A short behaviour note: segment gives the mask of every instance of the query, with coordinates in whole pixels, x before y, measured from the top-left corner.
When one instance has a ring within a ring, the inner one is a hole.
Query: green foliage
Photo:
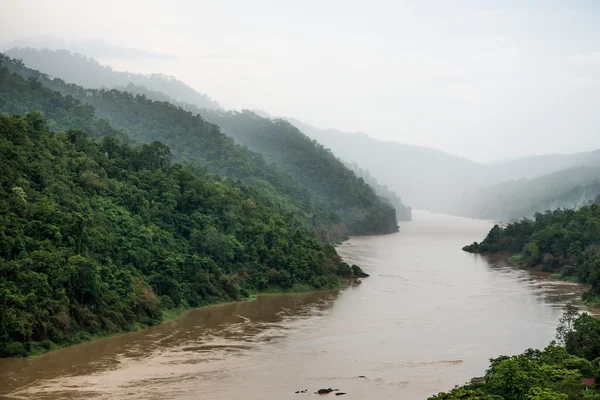
[[[566,400],[570,397],[567,394],[554,392],[552,389],[546,388],[534,387],[529,390],[526,396],[526,399],[531,400]]]
[[[453,388],[449,393],[440,393],[437,395],[432,396],[427,399],[432,400],[495,400],[502,400],[503,398],[497,396],[491,395],[479,389],[469,389],[461,387]]]
[[[226,183],[212,175],[171,163],[170,149],[158,141],[132,148],[111,135],[98,142],[82,131],[50,131],[40,114],[30,113],[25,116],[0,116],[0,278],[0,356],[25,355],[106,334],[158,323],[166,309],[179,309],[247,297],[249,293],[276,288],[288,289],[298,287],[314,289],[336,287],[350,267],[341,261],[334,249],[297,227],[293,216],[279,212],[253,195],[252,191]]]
[[[429,399],[486,399],[536,400],[579,399],[587,392],[582,382],[582,378],[593,374],[592,364],[587,360],[570,354],[562,347],[551,345],[543,350],[537,350],[529,349],[522,354],[514,356],[501,356],[490,360],[490,366],[486,373],[484,381],[478,384],[455,389],[447,393],[441,393]]]
[[[564,306],[563,310],[563,314],[559,320],[559,324],[556,330],[556,339],[559,344],[564,344],[567,337],[574,329],[574,324],[579,314],[577,307],[573,303],[569,303]]]
[[[566,332],[564,340],[566,349],[570,353],[588,360],[594,360],[600,357],[600,320],[591,316],[586,313],[582,313],[573,323],[573,329]]]

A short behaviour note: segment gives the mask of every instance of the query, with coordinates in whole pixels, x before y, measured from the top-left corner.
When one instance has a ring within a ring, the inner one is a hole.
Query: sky
[[[580,152],[600,147],[600,1],[512,0],[401,1],[397,0],[293,0],[184,0],[156,1],[118,0],[2,0],[0,43],[49,37],[67,41],[94,41],[89,54],[119,70],[148,73],[157,72],[173,75],[213,98],[226,108],[263,110],[272,115],[293,117],[315,126],[364,133],[376,138],[431,147],[478,161],[489,161],[535,154]],[[112,46],[131,51],[107,51]]]

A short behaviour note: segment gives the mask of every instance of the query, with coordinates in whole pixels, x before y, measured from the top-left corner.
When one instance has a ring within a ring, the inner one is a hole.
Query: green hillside
[[[92,336],[133,329],[160,322],[164,310],[239,299],[270,288],[299,290],[333,287],[339,284],[341,278],[361,271],[342,262],[332,247],[298,229],[294,215],[284,215],[264,203],[247,187],[221,181],[218,177],[172,163],[170,149],[159,142],[133,147],[122,143],[112,134],[98,142],[81,130],[53,131],[39,113],[30,113],[25,116],[0,116],[0,304],[0,356],[25,355],[88,339]],[[92,126],[107,132],[111,129],[107,123],[85,113],[88,108],[74,107],[73,121],[81,117],[87,127]],[[0,86],[5,87],[7,76],[0,74]],[[61,97],[57,95],[55,105],[59,106]]]

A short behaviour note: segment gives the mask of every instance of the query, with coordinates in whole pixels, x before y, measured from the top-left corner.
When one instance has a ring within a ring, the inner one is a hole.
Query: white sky
[[[273,115],[294,117],[312,125],[366,133],[376,138],[433,147],[481,161],[544,153],[564,153],[600,148],[600,1],[519,0],[409,1],[293,0],[200,0],[168,1],[0,0],[0,42],[39,36],[52,36],[67,40],[101,39],[111,44],[176,55],[178,59],[100,59],[116,68],[140,72],[161,72],[174,75],[229,108],[263,109]]]

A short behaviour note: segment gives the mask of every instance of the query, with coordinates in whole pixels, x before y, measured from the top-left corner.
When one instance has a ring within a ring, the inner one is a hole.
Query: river
[[[483,238],[492,225],[488,222],[414,211],[414,221],[401,224],[400,233],[383,236],[354,237],[339,247],[339,252],[348,262],[360,265],[371,276],[360,283],[338,291],[284,295],[264,295],[256,300],[194,310],[176,320],[142,331],[112,337],[63,349],[32,359],[0,359],[0,397],[31,399],[297,399],[314,393],[319,388],[339,388],[350,399],[421,399],[483,374],[490,357],[520,352],[529,347],[543,347],[552,339],[563,303],[576,298],[586,289],[579,285],[556,281],[509,266],[503,261],[463,252],[461,246]],[[308,394],[294,394],[306,388]]]

